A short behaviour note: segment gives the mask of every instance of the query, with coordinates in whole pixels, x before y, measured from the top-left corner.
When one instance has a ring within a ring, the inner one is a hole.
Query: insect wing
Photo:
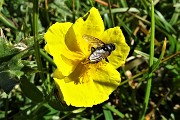
[[[84,35],[82,36],[83,38],[84,39],[89,43],[93,46],[92,47],[96,48],[99,47],[103,47],[101,46],[105,44],[100,40],[99,39],[89,35]]]

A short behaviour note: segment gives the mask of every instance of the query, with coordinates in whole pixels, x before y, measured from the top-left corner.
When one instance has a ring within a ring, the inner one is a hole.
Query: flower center
[[[79,83],[81,84],[89,82],[89,81],[93,79],[91,79],[91,74],[93,70],[93,73],[99,68],[107,64],[108,63],[104,60],[101,60],[103,61],[99,61],[98,63],[84,63],[87,61],[80,63],[80,66],[79,66],[81,69],[79,79]]]
[[[79,78],[79,82],[82,84],[88,82],[90,79],[89,71],[91,68],[90,64],[88,63],[85,64],[85,63],[82,64],[81,62],[81,70]]]

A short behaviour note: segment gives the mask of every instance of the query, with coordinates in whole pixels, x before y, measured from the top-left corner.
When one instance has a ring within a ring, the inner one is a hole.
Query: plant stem
[[[42,64],[40,56],[39,48],[38,35],[38,0],[33,0],[33,31],[34,41],[34,45],[36,60],[38,69],[40,72],[40,76],[42,80],[45,80],[45,78],[42,72],[43,68],[42,70]]]
[[[112,27],[115,27],[114,19],[113,18],[111,10],[111,5],[110,0],[108,0],[108,5],[110,17],[111,17]]]
[[[90,0],[89,1],[92,7],[94,6],[93,3],[93,2],[94,1]]]
[[[116,115],[120,117],[120,118],[124,118],[125,117],[124,114],[123,114],[119,111],[113,107],[107,104],[104,104],[104,106],[113,112],[117,114]]]
[[[8,114],[9,102],[8,93],[7,95],[5,105],[5,117],[4,115],[5,119],[6,120],[8,120]]]
[[[153,73],[152,71],[151,73],[153,64],[154,50],[154,43],[155,31],[155,27],[154,12],[154,5],[153,0],[151,0],[151,33],[150,48],[150,52],[149,67],[149,75],[148,79],[149,78],[147,82],[145,97],[143,105],[143,108],[140,115],[140,120],[144,120],[144,117],[148,106],[149,100],[151,89],[152,77]]]
[[[48,10],[48,0],[46,0],[44,1],[45,7],[45,9],[46,19],[49,27],[50,23],[50,20]]]
[[[54,67],[56,68],[57,67],[55,63],[54,64],[53,59],[44,52],[43,49],[40,49],[40,55],[47,61]]]

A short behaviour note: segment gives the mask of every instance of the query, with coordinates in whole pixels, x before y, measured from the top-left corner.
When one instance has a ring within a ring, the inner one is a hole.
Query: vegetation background
[[[154,0],[154,12],[151,5],[151,1],[145,0],[111,0],[107,1],[103,0],[32,0],[0,0],[0,89],[0,119],[11,120],[47,120],[51,119],[56,120],[66,119],[99,120],[103,119],[110,120],[114,119],[119,120],[130,120],[143,119],[143,113],[146,120],[153,119],[160,120],[180,120],[180,56],[179,58],[180,50],[180,0]],[[51,74],[55,68],[51,58],[45,52],[43,48],[44,44],[43,36],[51,24],[57,22],[73,22],[78,18],[83,16],[92,6],[98,8],[102,16],[106,29],[116,26],[120,26],[131,49],[126,63],[123,67],[118,69],[122,76],[122,82],[118,89],[111,94],[109,100],[99,105],[94,106],[91,108],[78,108],[63,106],[56,96],[56,91]],[[154,46],[150,44],[152,33],[151,31],[154,26],[155,28]],[[150,85],[151,91],[150,97],[145,97],[147,84]],[[152,87],[147,81],[149,81],[149,74],[153,74],[152,81]],[[149,98],[148,107],[144,107],[144,99]],[[149,58],[154,61],[153,68],[149,67]],[[149,57],[150,52],[154,51],[154,58]],[[155,20],[155,27],[152,23],[153,17]],[[155,48],[150,50],[150,46]],[[39,15],[35,12],[38,11]]]

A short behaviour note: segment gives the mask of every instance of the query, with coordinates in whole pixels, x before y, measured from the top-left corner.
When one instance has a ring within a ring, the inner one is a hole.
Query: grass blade
[[[105,104],[104,107],[108,108],[108,109],[117,114],[120,118],[124,118],[124,114],[123,114],[113,107],[107,104]]]
[[[143,120],[144,120],[144,118],[146,111],[148,107],[149,99],[151,90],[152,78],[152,74],[153,76],[152,70],[154,55],[154,46],[155,30],[155,26],[154,11],[154,4],[153,0],[151,0],[151,35],[150,48],[150,52],[149,67],[149,78],[147,82],[145,97],[143,105],[143,108],[140,114],[140,118],[138,119]]]

